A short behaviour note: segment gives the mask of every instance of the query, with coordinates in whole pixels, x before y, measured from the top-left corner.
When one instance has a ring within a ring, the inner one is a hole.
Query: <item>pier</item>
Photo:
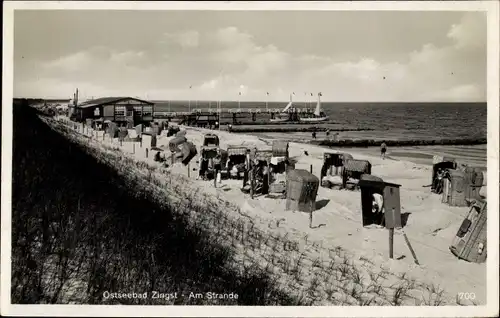
[[[315,110],[308,108],[292,108],[286,111],[279,108],[268,109],[256,108],[214,108],[212,109],[194,109],[191,111],[185,112],[154,111],[153,117],[156,119],[160,119],[175,120],[182,124],[194,126],[214,125],[224,119],[229,124],[238,125],[240,119],[251,119],[251,122],[257,122],[257,117],[269,119],[275,118],[276,114],[288,114],[291,120],[287,123],[292,123],[298,120],[298,114],[312,114]],[[264,124],[271,122],[261,123]]]

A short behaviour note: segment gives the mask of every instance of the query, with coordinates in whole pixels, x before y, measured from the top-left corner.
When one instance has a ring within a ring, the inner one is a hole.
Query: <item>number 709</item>
[[[473,300],[477,297],[476,296],[474,292],[459,292],[458,294],[458,298],[460,299]]]

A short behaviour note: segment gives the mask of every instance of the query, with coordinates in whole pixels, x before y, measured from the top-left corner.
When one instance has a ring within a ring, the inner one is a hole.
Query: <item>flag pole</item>
[[[238,103],[238,110],[241,111],[240,105],[241,97],[241,92],[239,92]]]
[[[190,89],[189,94],[189,100],[188,102],[189,112],[191,112],[191,90],[192,86],[190,86],[189,89]]]
[[[268,112],[268,104],[269,94],[267,91],[266,96],[266,112]]]

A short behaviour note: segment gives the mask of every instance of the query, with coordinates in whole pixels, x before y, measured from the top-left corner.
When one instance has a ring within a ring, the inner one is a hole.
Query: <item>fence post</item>
[[[310,168],[310,172],[312,175],[313,171],[313,166],[311,163]]]
[[[188,178],[190,178],[190,165],[188,162],[187,166],[188,170]]]
[[[148,157],[148,148],[146,148],[146,153],[145,151],[146,157],[147,159]]]
[[[250,171],[250,191],[251,199],[254,199],[254,178],[253,167]]]
[[[122,142],[123,142],[122,138],[120,138],[120,147],[122,147]]]
[[[394,243],[393,245],[394,233],[394,228],[389,228],[389,255],[390,259],[393,259],[393,249]]]
[[[135,154],[135,142],[133,142],[133,152],[131,153]]]

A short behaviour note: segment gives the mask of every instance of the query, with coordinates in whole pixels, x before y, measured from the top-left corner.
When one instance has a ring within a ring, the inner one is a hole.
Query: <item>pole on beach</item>
[[[389,228],[389,255],[390,259],[393,259],[393,255],[394,239],[394,228]]]
[[[253,166],[250,171],[250,191],[251,199],[254,199],[254,181]]]
[[[311,163],[310,168],[310,172],[312,175],[313,171],[313,166]]]
[[[269,92],[266,92],[266,112],[270,111],[268,110],[268,106]]]
[[[218,129],[220,132],[221,128],[221,112],[222,114],[221,107],[221,101],[218,101]]]
[[[188,162],[187,167],[188,171],[187,175],[188,173],[188,178],[190,178],[190,165]]]
[[[135,154],[135,142],[133,142],[133,152],[131,153]]]

